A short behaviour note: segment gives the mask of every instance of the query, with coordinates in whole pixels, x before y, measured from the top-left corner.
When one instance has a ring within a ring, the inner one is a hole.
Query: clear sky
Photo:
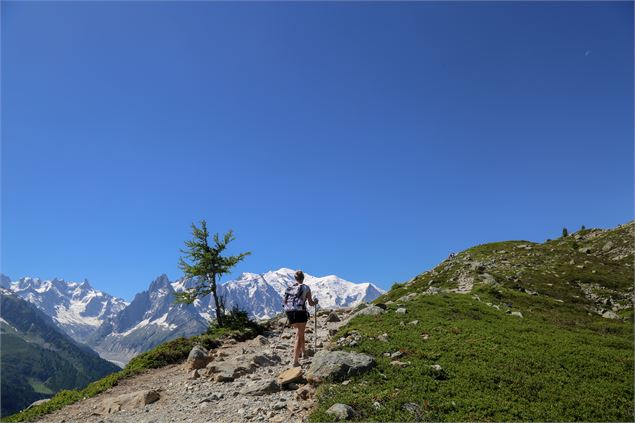
[[[88,278],[93,286],[129,300],[161,273],[180,277],[177,261],[192,222],[206,219],[212,232],[234,228],[237,238],[231,252],[251,250],[254,254],[236,269],[235,276],[244,271],[263,272],[281,267],[301,268],[313,275],[336,274],[354,282],[371,281],[386,289],[435,265],[450,253],[484,242],[513,239],[540,241],[559,236],[562,227],[611,227],[633,219],[633,2],[350,3],[104,2],[2,2],[2,271],[14,280],[25,275],[76,280]]]

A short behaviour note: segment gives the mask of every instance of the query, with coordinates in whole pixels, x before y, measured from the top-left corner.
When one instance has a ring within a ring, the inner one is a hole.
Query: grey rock
[[[211,402],[220,400],[224,398],[224,394],[220,393],[222,394],[213,393],[207,397],[200,400],[199,403],[207,402]]]
[[[387,333],[383,333],[377,337],[378,340],[382,342],[388,342],[388,335]]]
[[[208,355],[208,351],[200,345],[195,345],[190,352],[187,359],[186,364],[186,370],[190,371],[203,368],[209,363],[211,359]]]
[[[585,254],[590,254],[591,252],[591,248],[587,247],[586,247],[579,248],[578,252]]]
[[[241,392],[244,395],[248,395],[257,396],[269,394],[280,391],[280,385],[273,379],[267,379],[254,382],[247,384]]]
[[[602,248],[602,249],[603,252],[607,252],[611,250],[614,246],[613,242],[612,241],[608,241]]]
[[[407,310],[405,308],[401,307],[399,308],[395,311],[398,314],[406,314],[407,312]]]
[[[160,399],[160,394],[154,390],[143,390],[117,396],[117,397],[105,399],[101,404],[101,409],[99,414],[109,414],[125,410],[130,410],[143,407],[148,404],[154,403]]]
[[[338,322],[341,320],[335,311],[331,311],[327,317],[326,320],[328,322]]]
[[[415,298],[416,298],[417,294],[418,293],[411,293],[409,294],[401,297],[396,301],[401,302],[406,302],[410,301]]]
[[[385,310],[380,307],[378,307],[374,305],[371,305],[367,307],[360,310],[353,314],[350,318],[351,319],[358,316],[376,316],[385,313]]]
[[[402,406],[402,409],[411,413],[415,414],[419,414],[420,412],[421,411],[419,406],[415,403],[407,403]]]
[[[521,312],[517,311],[514,311],[510,313],[510,315],[515,316],[522,318],[523,318],[523,316]]]
[[[419,321],[418,320],[415,320],[411,321],[407,324],[415,326],[419,324]]]
[[[602,313],[602,317],[610,319],[620,319],[619,315],[618,315],[614,312],[609,310]]]
[[[321,382],[326,380],[339,381],[351,376],[361,374],[373,368],[375,364],[374,358],[366,354],[341,351],[319,351],[315,356],[306,377],[310,382]]]
[[[352,418],[355,414],[353,408],[345,404],[338,403],[330,407],[325,413],[331,416],[336,420],[346,420]]]

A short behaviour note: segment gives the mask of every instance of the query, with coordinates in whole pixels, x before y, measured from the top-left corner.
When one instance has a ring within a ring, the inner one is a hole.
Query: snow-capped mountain
[[[208,325],[207,319],[199,314],[194,305],[174,304],[175,292],[165,273],[153,281],[147,290],[136,295],[131,303],[118,314],[106,320],[92,336],[87,339],[88,344],[96,350],[101,356],[118,364],[125,364],[136,355],[168,340],[183,336],[192,336],[204,332]]]
[[[81,282],[64,281],[63,279],[44,280],[37,278],[24,277],[16,281],[11,282],[7,276],[1,274],[0,281],[0,286],[10,290],[21,298],[26,300],[33,304],[53,319],[60,328],[72,338],[82,343],[105,321],[121,312],[128,305],[124,300],[95,289],[85,280]]]
[[[147,290],[137,294],[130,304],[92,288],[87,281],[80,283],[55,279],[51,281],[25,277],[14,283],[4,276],[0,280],[0,286],[5,286],[21,297],[34,304],[48,315],[75,340],[86,343],[104,358],[121,365],[125,364],[134,356],[168,340],[183,336],[190,336],[203,333],[216,313],[212,296],[196,300],[192,305],[174,304],[175,293],[195,285],[196,280],[184,278],[171,282],[166,275],[161,275],[150,284]],[[294,271],[286,268],[261,274],[244,273],[237,279],[226,282],[218,287],[218,293],[223,299],[227,311],[235,306],[248,312],[250,316],[259,319],[270,318],[283,311],[282,297],[286,288],[294,283]],[[321,308],[333,308],[354,306],[363,301],[371,301],[384,292],[371,283],[356,284],[334,276],[315,277],[305,273],[305,282],[312,290],[313,295],[319,298]]]
[[[238,279],[229,281],[220,286],[218,292],[224,299],[226,310],[230,309],[234,306],[246,311],[253,317],[259,319],[271,318],[282,311],[282,299],[285,289],[295,283],[294,276],[295,271],[287,268],[280,269],[262,274],[250,273],[243,273]],[[371,283],[353,283],[332,275],[321,277],[316,277],[305,273],[304,283],[311,288],[313,296],[318,298],[321,308],[337,308],[354,306],[362,302],[372,301],[384,292]],[[215,308],[212,297],[209,297],[194,304],[202,316],[213,316]],[[179,291],[192,285],[192,281],[187,279],[181,279],[172,284],[175,290]]]
[[[165,274],[151,283],[147,291],[137,294],[132,302],[117,315],[107,320],[87,342],[103,357],[120,364],[125,363],[138,354],[168,340],[183,336],[191,336],[204,332],[215,313],[214,301],[211,296],[196,300],[193,305],[174,305],[174,293],[194,286],[196,280],[185,278],[170,282]],[[248,312],[253,318],[262,319],[273,317],[282,311],[282,296],[287,286],[294,284],[294,270],[283,268],[266,274],[243,273],[238,279],[229,281],[218,287],[218,294],[223,298],[226,310],[237,307]],[[330,308],[355,306],[363,301],[371,301],[384,292],[371,283],[355,284],[334,276],[316,277],[305,274],[305,283],[311,287],[313,294],[319,298],[321,307]]]

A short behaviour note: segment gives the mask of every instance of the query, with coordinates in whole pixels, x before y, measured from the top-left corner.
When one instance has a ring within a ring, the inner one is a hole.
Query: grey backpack
[[[296,284],[296,285],[289,287],[285,290],[284,305],[284,311],[302,311],[307,309],[305,304],[308,287],[303,284]]]

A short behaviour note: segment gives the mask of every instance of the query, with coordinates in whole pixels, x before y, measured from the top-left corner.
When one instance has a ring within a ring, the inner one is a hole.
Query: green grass
[[[141,354],[132,359],[123,370],[111,374],[90,384],[81,390],[62,390],[55,395],[46,403],[1,419],[5,422],[13,422],[30,421],[42,415],[50,413],[83,399],[92,397],[118,384],[120,380],[136,375],[150,369],[159,368],[164,366],[181,362],[186,359],[194,345],[199,344],[208,349],[217,347],[220,339],[230,337],[241,340],[252,338],[261,331],[253,328],[245,330],[221,328],[213,330],[205,334],[189,338],[179,338],[160,345],[151,350]]]
[[[328,384],[319,387],[319,409],[311,417],[311,421],[330,420],[324,412],[334,403],[347,403],[360,413],[360,419],[374,421],[414,421],[417,416],[403,409],[404,404],[414,402],[422,409],[419,419],[427,421],[499,421],[503,420],[566,421],[633,421],[633,325],[595,317],[589,327],[556,326],[543,318],[509,316],[460,293],[421,297],[407,304],[409,312],[405,318],[392,312],[376,317],[361,317],[354,320],[341,335],[355,329],[363,335],[362,342],[352,350],[373,355],[377,361],[377,367],[369,374],[356,377],[350,385]],[[411,362],[406,368],[395,368],[383,353],[397,351],[407,354],[398,360]],[[435,380],[428,367],[439,363],[448,374],[447,380]],[[388,344],[370,338],[385,332],[390,335]],[[400,326],[400,321],[416,320],[421,322],[416,326]],[[383,405],[379,411],[373,408],[374,400]],[[422,340],[421,333],[430,334],[427,341]]]
[[[310,416],[311,421],[332,421],[325,411],[334,403],[346,403],[358,412],[356,420],[379,421],[633,421],[634,378],[633,307],[618,312],[624,320],[604,319],[595,312],[598,305],[584,296],[581,286],[596,284],[598,293],[630,305],[633,282],[633,223],[619,229],[598,233],[588,230],[578,232],[579,240],[572,235],[541,244],[519,241],[500,242],[473,247],[407,283],[394,285],[392,289],[374,302],[390,303],[386,315],[358,317],[339,331],[338,338],[355,330],[363,336],[360,344],[342,349],[371,354],[378,364],[371,372],[352,378],[350,384],[326,383],[318,388],[318,407]],[[402,304],[409,312],[404,316],[395,313],[399,298],[413,292],[421,293],[430,287],[456,288],[459,275],[475,277],[476,284],[471,294],[444,293],[436,295],[422,295]],[[405,368],[394,367],[383,353],[405,352],[399,360],[411,363]],[[436,380],[429,367],[434,364],[440,364],[448,377],[444,380]],[[484,272],[494,276],[497,284],[478,283]],[[610,240],[621,250],[606,252],[601,249]],[[388,344],[375,338],[382,333],[389,333]],[[522,312],[523,318],[506,314],[506,310]],[[592,247],[593,254],[579,252],[582,247]],[[417,404],[413,412],[403,408],[408,403]],[[486,306],[487,302],[498,305],[501,310]],[[411,320],[419,320],[418,326],[408,325]],[[484,267],[469,265],[477,260]],[[373,405],[374,401],[382,406],[377,410]],[[530,245],[530,250],[518,246]]]

